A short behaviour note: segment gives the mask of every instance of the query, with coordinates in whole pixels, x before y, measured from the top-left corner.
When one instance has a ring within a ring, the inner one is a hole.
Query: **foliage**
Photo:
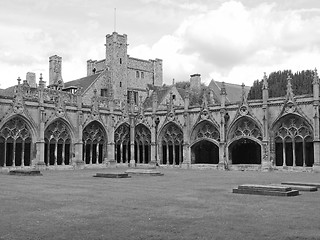
[[[292,79],[292,86],[293,92],[295,95],[312,94],[312,84],[314,71],[310,70],[300,71],[302,72],[297,72],[293,74],[290,70],[285,70],[283,71],[273,72],[269,75],[268,79],[269,97],[280,97],[286,95],[287,83],[287,78],[289,74]],[[262,99],[262,92],[263,80],[256,80],[250,90],[248,95],[248,99]]]

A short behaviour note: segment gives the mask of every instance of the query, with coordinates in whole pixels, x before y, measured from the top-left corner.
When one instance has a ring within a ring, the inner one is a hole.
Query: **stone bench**
[[[38,170],[25,170],[22,169],[18,170],[13,170],[9,171],[9,175],[13,175],[26,176],[42,176],[41,172]]]
[[[130,178],[130,176],[126,173],[95,173],[97,174],[92,177],[96,177],[109,178]]]
[[[286,184],[282,184],[278,186],[284,186],[289,187],[294,190],[303,191],[311,192],[316,191],[317,191],[317,187],[313,186],[297,185],[290,185]]]
[[[126,173],[128,174],[141,175],[158,176],[163,176],[164,174],[157,170],[151,169],[130,169],[125,172]]]
[[[299,191],[298,190],[294,190],[290,187],[278,185],[265,185],[247,184],[242,184],[244,185],[239,185],[237,189],[233,189],[233,193],[246,194],[262,195],[277,196],[294,196],[299,195]]]
[[[284,182],[280,184],[286,185],[301,186],[310,186],[318,188],[320,188],[320,183],[314,183],[298,182]]]

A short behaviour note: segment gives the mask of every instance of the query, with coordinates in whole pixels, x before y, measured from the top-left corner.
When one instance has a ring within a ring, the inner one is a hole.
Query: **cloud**
[[[148,52],[152,55],[158,54],[164,61],[164,72],[165,80],[168,84],[173,77],[183,78],[195,72],[201,73],[205,81],[209,81],[213,77],[217,80],[238,83],[244,82],[250,86],[253,81],[262,76],[264,71],[277,71],[283,67],[294,70],[300,70],[302,66],[308,69],[313,69],[320,61],[320,16],[312,13],[318,12],[320,8],[297,10],[283,9],[277,3],[264,3],[251,7],[247,7],[240,1],[229,1],[223,3],[217,8],[202,12],[197,12],[184,20],[173,34],[163,37],[151,47],[140,48],[139,53]]]

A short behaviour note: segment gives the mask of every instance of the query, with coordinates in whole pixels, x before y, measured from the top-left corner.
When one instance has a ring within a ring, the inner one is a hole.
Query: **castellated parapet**
[[[49,58],[49,85],[57,85],[63,83],[62,76],[61,71],[62,73],[62,57],[55,55],[50,57]]]

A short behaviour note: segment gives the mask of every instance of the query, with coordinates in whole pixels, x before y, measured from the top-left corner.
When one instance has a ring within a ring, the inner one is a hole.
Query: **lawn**
[[[234,171],[171,169],[161,169],[165,176],[135,176],[125,179],[117,179],[97,178],[91,177],[98,172],[111,172],[115,169],[42,171],[43,176],[15,176],[0,174],[0,189],[1,193],[0,204],[0,239],[111,239],[248,239],[320,239],[320,192],[301,192],[301,195],[293,197],[279,197],[233,194],[232,189],[240,184],[249,183],[265,184],[291,181],[320,182],[320,174],[313,173]],[[116,169],[122,172],[127,169]]]

